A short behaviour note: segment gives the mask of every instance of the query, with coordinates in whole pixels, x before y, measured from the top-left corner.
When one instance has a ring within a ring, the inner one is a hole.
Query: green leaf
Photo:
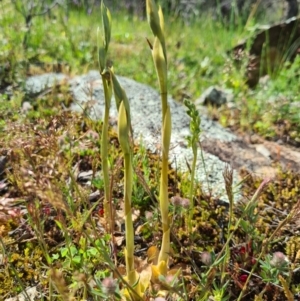
[[[102,73],[106,66],[106,52],[104,47],[100,47],[98,51],[98,56],[100,71]]]
[[[116,104],[117,110],[119,110],[120,105],[123,99],[123,90],[116,77],[113,71],[113,69],[111,69],[111,74],[113,86],[113,88]]]
[[[58,226],[61,231],[62,229],[62,224],[57,220],[55,220],[56,225]]]
[[[100,190],[103,189],[104,185],[104,181],[103,178],[98,177],[93,179],[92,178],[91,184],[96,188]]]
[[[225,254],[218,259],[219,260],[214,261],[211,267],[218,266],[225,258],[226,260],[227,255],[226,252]]]
[[[158,10],[154,0],[147,0],[146,3],[147,16],[148,22],[152,31],[154,36],[158,38],[162,46],[162,50],[164,59],[167,64],[166,48],[165,46],[164,29],[164,21],[162,11],[160,6]]]
[[[107,299],[107,294],[104,294],[103,292],[93,289],[91,289],[91,292],[93,295],[101,297],[104,301],[105,300]]]
[[[153,59],[157,74],[161,93],[167,93],[167,65],[164,54],[162,45],[160,41],[156,36],[155,38],[152,53]]]
[[[52,255],[52,260],[56,260],[59,259],[59,254],[57,253],[53,254]]]
[[[99,255],[99,253],[97,249],[95,248],[91,248],[87,250],[87,254],[91,257],[96,257],[94,256]]]
[[[76,264],[80,264],[81,262],[81,256],[77,255],[72,258],[72,262]]]
[[[71,246],[70,248],[71,254],[72,257],[76,255],[78,252],[77,248],[75,246]]]
[[[65,247],[60,250],[61,254],[62,257],[66,257],[68,253],[68,248]]]
[[[244,232],[248,233],[248,231],[249,223],[246,221],[242,219],[241,218],[240,225],[241,227]]]
[[[110,108],[111,101],[112,95],[112,91],[113,89],[111,79],[111,72],[107,69],[105,68],[101,74],[101,76],[102,78],[105,97],[105,106],[108,108]]]

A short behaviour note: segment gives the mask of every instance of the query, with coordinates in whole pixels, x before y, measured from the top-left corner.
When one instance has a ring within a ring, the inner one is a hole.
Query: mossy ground
[[[45,298],[49,297],[50,273],[56,269],[63,270],[63,279],[76,299],[91,295],[90,282],[95,276],[102,277],[109,274],[109,269],[103,262],[103,257],[89,237],[109,244],[110,240],[103,229],[103,183],[101,179],[101,159],[99,147],[101,123],[73,113],[58,111],[55,115],[21,119],[7,122],[0,150],[8,159],[5,173],[1,175],[1,180],[7,179],[5,187],[1,189],[1,241],[2,265],[0,271],[1,285],[1,295],[6,297],[15,295],[26,288],[37,285],[39,291]],[[192,223],[193,233],[188,231],[187,209],[173,207],[172,240],[172,267],[184,266],[183,273],[191,293],[190,300],[200,295],[199,279],[189,271],[195,268],[196,274],[207,269],[201,259],[201,251],[213,251],[217,254],[222,248],[228,234],[228,205],[201,192],[201,184],[197,185],[195,200],[195,210]],[[264,241],[297,203],[298,197],[299,175],[284,171],[279,171],[278,175],[261,195],[256,211],[257,215],[253,228],[254,232],[238,229],[230,245],[231,257],[228,263],[226,273],[230,280],[230,300],[236,299],[243,285],[241,276],[245,270],[249,271],[253,262],[258,255]],[[145,149],[135,146],[135,157],[142,159],[135,161],[136,176],[134,186],[133,202],[135,207],[136,255],[140,261],[147,257],[146,250],[153,245],[160,246],[161,236],[157,199],[158,192],[159,154],[149,154]],[[116,134],[110,130],[110,152],[112,190],[117,222],[114,234],[115,252],[107,251],[121,272],[124,268],[123,249],[124,245],[123,220],[117,215],[122,213],[123,190],[122,186],[123,176],[122,157]],[[268,249],[268,254],[279,250],[287,254],[293,270],[298,268],[299,262],[297,228],[297,220],[293,220],[277,234]],[[260,271],[258,267],[253,278],[253,286],[249,286],[244,300],[248,300],[270,285],[265,295],[266,300],[282,300],[284,293],[280,287],[264,283],[259,277]],[[244,199],[235,206],[235,220],[243,214],[243,206],[254,193],[262,180],[244,173],[246,180],[243,185]],[[180,194],[187,181],[186,175],[180,175],[179,171],[171,170],[169,177],[170,185],[169,189],[170,197]],[[297,271],[291,275],[290,283],[293,293],[297,293],[299,288],[299,276]],[[78,277],[82,277],[87,281],[79,285]],[[82,172],[90,172],[90,176],[83,177]],[[147,212],[151,212],[151,218],[146,219]],[[245,216],[245,222],[254,223]],[[216,275],[216,281],[220,281],[220,277]]]

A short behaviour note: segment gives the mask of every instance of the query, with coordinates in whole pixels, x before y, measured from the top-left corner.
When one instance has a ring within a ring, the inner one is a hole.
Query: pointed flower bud
[[[152,53],[154,63],[158,78],[161,93],[166,93],[167,91],[167,64],[164,53],[161,41],[156,37],[155,36]]]
[[[160,38],[163,36],[161,25],[160,18],[156,4],[154,0],[146,0],[146,4],[147,18],[149,24],[154,36],[156,36]]]
[[[107,53],[111,37],[111,15],[109,10],[104,4],[102,0],[101,7],[102,22],[104,37],[104,47]]]

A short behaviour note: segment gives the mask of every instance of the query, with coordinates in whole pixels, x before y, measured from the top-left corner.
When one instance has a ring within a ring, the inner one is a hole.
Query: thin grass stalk
[[[188,216],[188,229],[191,234],[192,232],[192,223],[194,212],[194,197],[193,199],[194,192],[194,188],[195,172],[197,159],[198,155],[197,150],[197,145],[196,143],[192,143],[192,147],[193,157],[191,172],[190,187],[189,195],[190,203],[190,208]],[[193,234],[191,237],[193,242]]]
[[[252,8],[250,12],[249,17],[248,16],[244,29],[245,27],[245,29],[249,27],[249,25],[253,19],[261,2],[263,0],[257,0],[253,7]]]
[[[294,210],[292,210],[286,217],[285,219],[281,221],[273,232],[263,243],[262,249],[259,255],[256,259],[256,263],[253,266],[246,280],[238,298],[237,301],[240,301],[242,298],[244,294],[251,277],[253,274],[259,262],[264,254],[266,253],[270,243],[274,240],[273,239],[278,232],[293,218],[295,214],[295,210]],[[295,205],[295,209],[299,206],[299,203]]]
[[[143,301],[143,300],[134,289],[131,285],[130,286],[127,280],[123,277],[122,276],[120,272],[114,264],[111,259],[110,255],[106,249],[105,245],[100,246],[96,244],[94,239],[92,239],[90,233],[84,229],[83,228],[83,233],[89,242],[95,247],[98,252],[98,253],[102,255],[104,259],[104,261],[109,268],[113,274],[115,274],[128,289],[133,294],[136,299],[136,300]],[[97,232],[96,226],[92,223],[91,223],[93,230]]]
[[[49,301],[53,301],[53,286],[51,276],[49,279]]]
[[[191,135],[187,137],[188,145],[188,146],[192,148],[193,156],[192,166],[191,170],[190,189],[190,209],[188,217],[188,222],[187,222],[190,233],[192,233],[192,223],[194,211],[194,201],[193,197],[194,193],[194,189],[195,175],[196,165],[198,157],[198,144],[200,136],[201,130],[200,126],[201,124],[201,118],[200,118],[198,110],[196,108],[195,104],[186,99],[185,98],[184,103],[188,110],[187,111],[188,116],[191,118],[190,123],[190,131]],[[192,237],[192,242],[193,240],[193,235]]]
[[[230,234],[233,220],[234,216],[234,200],[233,187],[232,189],[233,183],[233,170],[228,167],[230,166],[226,165],[223,175],[225,183],[225,187],[227,194],[229,202],[229,214],[228,229],[228,233],[227,235],[229,238]],[[222,261],[221,270],[221,284],[223,283],[226,272],[227,264],[230,258],[230,251],[229,244],[226,245],[225,253],[225,257],[223,263]]]
[[[219,253],[215,260],[215,263],[212,264],[209,269],[206,273],[206,277],[209,277],[213,272],[216,266],[216,261],[218,264],[222,256],[224,257],[223,253],[226,252],[228,246],[231,241],[233,236],[235,232],[239,227],[243,219],[243,217],[242,217],[237,220],[237,221],[234,227],[234,228],[229,235],[223,247]],[[257,205],[257,200],[259,196],[263,189],[267,186],[270,181],[269,179],[265,179],[260,185],[251,199],[247,204],[244,210],[246,214],[252,206],[256,207]],[[206,287],[209,287],[210,283],[207,283]],[[213,279],[210,280],[213,281]]]
[[[190,197],[190,205],[191,203],[190,212],[191,217],[192,217],[194,213],[194,201],[193,197],[194,193],[194,187],[195,173],[197,158],[198,158],[197,145],[195,144],[192,145],[193,159],[191,173],[190,191],[189,195]]]
[[[32,213],[32,215],[30,214],[28,215],[28,219],[31,224],[32,227],[35,234],[38,239],[37,240],[43,254],[48,264],[50,265],[52,262],[51,256],[49,254],[48,247],[45,241],[43,233],[43,224],[38,214],[35,219],[33,215],[37,213]],[[38,210],[39,206],[38,204],[34,204],[35,207],[34,210]],[[28,212],[29,210],[28,209],[28,205],[27,208]]]
[[[205,175],[207,186],[208,191],[210,196],[212,195],[212,190],[210,186],[209,181],[208,173],[205,162],[204,154],[201,142],[199,141],[198,140],[198,144],[200,148],[200,152],[201,162],[202,163]]]

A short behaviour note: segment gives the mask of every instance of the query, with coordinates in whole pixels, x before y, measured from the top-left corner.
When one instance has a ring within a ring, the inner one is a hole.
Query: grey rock
[[[25,113],[29,111],[33,108],[31,104],[29,103],[31,102],[25,101],[22,103],[22,110],[21,108],[22,112],[23,112]]]
[[[137,143],[142,143],[150,150],[156,152],[161,144],[161,104],[159,92],[148,86],[127,78],[119,76],[118,80],[126,92],[130,103],[132,123],[132,127],[134,131],[134,138]],[[90,71],[88,74],[75,77],[69,80],[70,90],[73,96],[74,102],[70,105],[70,110],[87,114],[91,118],[95,120],[103,118],[104,108],[104,93],[101,79],[98,71]],[[172,119],[172,133],[170,153],[170,160],[172,167],[183,172],[188,172],[187,161],[190,165],[193,159],[193,154],[191,149],[187,147],[186,137],[190,135],[189,124],[190,120],[186,112],[186,108],[169,97],[168,101],[170,106]],[[205,191],[209,191],[221,199],[227,200],[224,183],[222,174],[226,164],[214,155],[203,152],[204,161],[202,162],[199,148],[196,172],[196,179],[202,183],[202,187]],[[200,112],[202,133],[201,140],[209,139],[211,138],[229,142],[237,139],[235,135],[223,128],[217,123],[209,119],[205,114],[203,108],[197,103],[196,105]],[[51,73],[32,77],[27,80],[26,84],[26,88],[29,93],[39,93],[57,82],[68,78],[64,75]],[[114,99],[110,110],[110,121],[113,125],[117,125],[117,111]],[[78,177],[87,180],[90,175],[82,174]],[[236,173],[234,173],[235,184],[238,182]]]
[[[51,87],[56,83],[68,78],[68,76],[64,74],[60,73],[47,73],[45,74],[32,76],[28,78],[25,84],[25,91],[28,93],[32,94],[36,94],[41,92],[47,88]]]
[[[37,286],[33,286],[35,287],[30,287],[26,288],[26,294],[23,292],[22,292],[15,297],[7,298],[3,300],[5,301],[23,301],[28,300],[28,296],[29,298],[29,300],[36,300],[40,299],[41,295],[38,291]],[[0,259],[1,261],[1,257]]]
[[[146,147],[152,151],[157,151],[157,147],[160,145],[161,129],[161,105],[159,93],[152,88],[146,85],[138,83],[133,80],[119,76],[118,80],[126,92],[130,102],[132,125],[134,132],[134,137],[137,142],[141,141]],[[91,71],[88,74],[74,78],[71,82],[71,88],[75,101],[71,106],[72,110],[80,112],[90,103],[88,111],[89,116],[94,119],[102,119],[104,110],[104,98],[102,82],[98,71]],[[191,149],[187,147],[186,137],[190,134],[189,127],[189,118],[183,105],[176,102],[170,96],[169,101],[172,119],[172,132],[170,158],[173,167],[183,171],[188,171],[186,162],[192,163],[193,155]],[[197,172],[196,177],[200,182],[204,183],[203,187],[205,190],[213,188],[214,195],[222,195],[222,199],[226,199],[224,192],[224,183],[222,173],[226,164],[220,160],[215,156],[204,152],[205,168],[200,158],[197,162]],[[223,128],[217,123],[209,119],[200,109],[202,134],[202,140],[211,138],[218,139],[222,141],[231,141],[236,139],[235,135]],[[112,118],[111,122],[116,125],[117,116],[117,112],[114,100],[113,99],[110,114]],[[199,148],[199,158],[201,157]]]
[[[98,200],[101,196],[100,192],[101,191],[97,190],[96,191],[91,193],[88,198],[88,199],[90,202],[94,202]]]
[[[256,151],[264,156],[264,157],[269,158],[271,157],[271,152],[262,144],[259,144],[255,145],[255,147]]]
[[[89,171],[84,171],[79,173],[77,177],[77,180],[83,182],[85,182],[92,179],[93,173],[93,171],[91,170]]]
[[[297,101],[290,103],[290,107],[291,109],[295,109],[299,110],[300,108],[300,101]]]
[[[224,91],[219,88],[213,86],[208,88],[202,93],[202,94],[195,102],[196,105],[206,105],[204,106],[211,105],[217,107],[219,107],[227,102],[229,97],[229,94],[224,92]]]

